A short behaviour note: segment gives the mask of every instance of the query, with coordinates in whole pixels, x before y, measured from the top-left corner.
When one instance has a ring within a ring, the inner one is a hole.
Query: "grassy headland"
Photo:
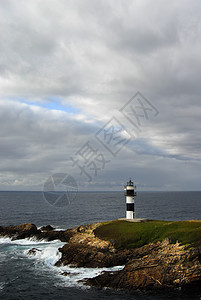
[[[201,246],[201,221],[162,221],[154,220],[143,222],[136,223],[134,222],[120,221],[116,221],[108,222],[104,223],[98,227],[94,231],[95,235],[100,238],[112,242],[116,249],[122,249],[126,248],[128,249],[140,247],[149,243],[157,241],[161,241],[168,237],[171,243],[175,243],[177,241],[184,245],[186,245],[190,247],[195,246]]]

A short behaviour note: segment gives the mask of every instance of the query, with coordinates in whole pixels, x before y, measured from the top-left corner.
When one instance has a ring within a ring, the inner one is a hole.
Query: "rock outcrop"
[[[27,254],[33,256],[34,256],[38,253],[42,251],[41,250],[36,248],[33,248],[29,250]]]
[[[119,265],[123,265],[129,260],[130,254],[130,250],[116,250],[109,241],[102,240],[95,236],[93,231],[99,224],[98,223],[89,225],[77,227],[75,232],[73,236],[69,239],[68,243],[58,250],[63,254],[61,258],[56,264],[57,266],[64,265],[69,265],[76,267],[109,267]]]
[[[91,286],[102,287],[120,288],[124,289],[133,290],[140,289],[140,290],[173,288],[184,287],[192,287],[195,283],[198,287],[201,283],[201,249],[197,248],[198,249],[185,250],[184,246],[179,245],[179,243],[174,244],[170,244],[168,238],[162,242],[152,243],[144,246],[137,249],[133,250],[132,256],[126,264],[123,270],[115,272],[106,272],[94,278],[86,280],[86,284]]]
[[[50,225],[46,225],[48,226],[43,226],[39,229],[42,231],[51,231],[55,229],[56,228],[54,228]]]
[[[33,237],[39,240],[44,239],[49,241],[57,239],[67,243],[59,250],[62,255],[56,266],[69,265],[76,267],[108,267],[120,265],[124,265],[123,270],[112,272],[107,271],[98,276],[84,281],[85,285],[95,286],[99,288],[104,287],[132,290],[174,289],[180,287],[186,288],[191,287],[196,287],[201,290],[201,246],[188,248],[178,243],[171,244],[168,239],[148,244],[136,249],[116,249],[112,243],[106,240],[101,239],[94,235],[94,231],[101,223],[95,223],[89,225],[76,227],[72,229],[57,231],[48,226],[39,229],[33,224],[26,224],[8,227],[0,227],[0,235],[11,237],[12,239],[31,238]],[[35,255],[39,250],[34,248],[29,251],[29,255]]]
[[[9,237],[13,240],[15,240],[27,238],[34,238],[38,240],[43,240],[43,239],[48,241],[57,240],[57,239],[63,242],[68,242],[69,239],[75,234],[75,230],[73,229],[55,231],[50,225],[43,227],[43,229],[37,229],[36,225],[29,223],[28,224],[24,224],[15,226],[3,227],[0,226],[0,236]]]
[[[108,267],[120,265],[126,265],[122,270],[113,272],[105,272],[98,276],[84,281],[86,285],[95,286],[99,288],[107,287],[130,290],[135,290],[172,289],[180,287],[190,287],[195,286],[199,287],[201,282],[201,247],[188,249],[183,245],[178,244],[180,243],[171,244],[167,238],[161,242],[151,243],[136,249],[125,249],[121,250],[115,249],[109,241],[102,240],[94,235],[94,231],[99,223],[88,225],[75,228],[74,234],[64,246],[58,250],[63,254],[61,258],[56,264],[57,266],[64,265],[71,265],[75,267]]]
[[[29,237],[36,235],[38,231],[36,225],[29,223],[28,224],[24,224],[15,226],[5,227],[0,227],[0,234],[1,236],[5,236],[9,237],[13,239],[18,239],[31,238]]]

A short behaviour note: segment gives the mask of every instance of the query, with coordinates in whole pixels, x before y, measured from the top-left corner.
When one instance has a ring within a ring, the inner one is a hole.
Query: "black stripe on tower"
[[[134,213],[134,203],[127,203],[127,211],[133,211]]]
[[[125,196],[134,196],[134,189],[130,190],[125,190]]]

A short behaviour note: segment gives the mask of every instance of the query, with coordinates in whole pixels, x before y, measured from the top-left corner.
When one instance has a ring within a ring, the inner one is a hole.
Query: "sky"
[[[79,190],[109,190],[120,191],[131,177],[134,181],[139,191],[192,191],[201,190],[201,135],[201,2],[184,0],[167,1],[163,0],[42,0],[0,0],[0,190],[43,190],[46,182],[51,178],[64,178],[65,174],[74,180]]]

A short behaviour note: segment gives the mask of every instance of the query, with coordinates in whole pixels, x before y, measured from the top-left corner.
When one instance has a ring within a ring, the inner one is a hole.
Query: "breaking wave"
[[[55,275],[60,277],[60,281],[56,285],[68,286],[69,287],[76,286],[74,287],[81,286],[85,286],[80,281],[87,278],[91,278],[96,276],[100,274],[104,271],[117,271],[123,269],[124,266],[117,266],[109,268],[85,268],[71,267],[70,265],[58,267],[55,266],[55,263],[61,258],[61,254],[58,249],[60,247],[64,245],[64,243],[58,242],[44,245],[38,244],[38,246],[35,255],[28,256],[32,259],[35,259],[38,269],[42,266],[47,268],[52,271]]]
[[[44,240],[38,241],[34,239],[10,240],[12,239],[5,237],[0,239],[0,247],[8,248],[12,258],[16,257],[20,257],[24,259],[28,259],[33,261],[33,267],[35,273],[40,273],[47,274],[47,276],[56,276],[58,280],[55,280],[55,286],[78,287],[82,287],[88,288],[81,282],[83,279],[90,278],[94,277],[100,274],[104,271],[115,271],[120,270],[125,266],[117,266],[109,268],[83,268],[71,267],[70,265],[66,266],[56,267],[55,264],[61,257],[61,253],[58,249],[64,245],[65,243],[57,240],[48,242]],[[29,250],[34,248],[35,250],[34,256],[29,254]],[[4,285],[0,285],[0,289],[2,289]]]

